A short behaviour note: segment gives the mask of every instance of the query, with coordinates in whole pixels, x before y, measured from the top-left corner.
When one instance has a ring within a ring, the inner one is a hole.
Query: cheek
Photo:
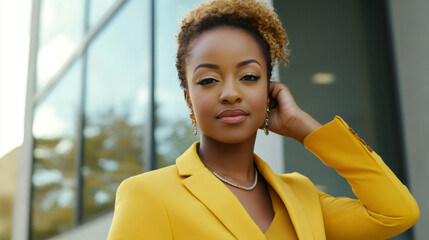
[[[265,119],[266,114],[266,110],[268,102],[268,94],[267,87],[265,86],[259,91],[254,93],[252,100],[252,105],[254,106],[256,113],[257,111],[258,118],[260,117],[262,120]]]
[[[267,84],[261,84],[258,88],[254,88],[253,90],[249,92],[249,99],[255,106],[256,107],[262,107],[265,109],[268,103],[268,91]]]
[[[211,117],[212,113],[213,108],[214,110],[214,103],[211,99],[209,95],[210,94],[204,94],[196,92],[193,92],[195,93],[191,95],[191,100],[193,105],[193,109],[198,122],[202,122],[202,120],[208,118],[206,117]]]
[[[266,117],[266,113],[267,101],[266,96],[265,98],[261,97],[262,98],[258,98],[258,101],[255,101],[254,104],[255,111],[257,115],[258,120],[263,121],[264,121],[265,117]]]

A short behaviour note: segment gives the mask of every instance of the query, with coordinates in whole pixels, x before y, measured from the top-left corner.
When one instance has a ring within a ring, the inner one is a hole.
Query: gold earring
[[[197,126],[195,117],[194,113],[192,109],[190,109],[190,118],[192,122],[193,129],[192,132],[195,137],[197,134]]]
[[[263,129],[266,136],[267,135],[268,137],[269,133],[268,125],[269,123],[269,110],[270,112],[269,106],[267,106],[266,111],[266,116],[264,121],[264,125]]]

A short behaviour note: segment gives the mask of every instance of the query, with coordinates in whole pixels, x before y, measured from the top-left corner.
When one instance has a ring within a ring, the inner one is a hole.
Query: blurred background
[[[112,218],[116,189],[122,180],[130,176],[169,165],[198,138],[193,136],[191,124],[175,68],[176,41],[180,20],[200,0],[0,0],[0,7],[0,229],[0,239],[106,239]],[[429,236],[428,153],[429,139],[429,47],[429,2],[424,0],[409,1],[391,0],[372,1],[368,0],[308,0],[302,1],[269,0],[275,8],[289,36],[292,53],[289,67],[278,66],[275,70],[274,79],[287,84],[301,107],[323,123],[331,121],[335,115],[340,115],[384,160],[395,173],[412,191],[420,206],[421,216],[417,226],[393,239],[422,240]],[[258,135],[256,152],[269,162],[275,172],[299,172],[309,177],[319,189],[335,196],[354,196],[346,181],[324,165],[301,145],[289,139],[272,134],[268,137]]]

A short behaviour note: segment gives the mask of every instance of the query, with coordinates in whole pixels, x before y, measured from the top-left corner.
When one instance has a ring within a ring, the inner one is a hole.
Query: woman
[[[114,216],[108,239],[384,239],[397,235],[410,227],[417,221],[419,213],[418,206],[407,189],[386,166],[377,154],[358,137],[341,118],[337,117],[331,122],[323,126],[298,107],[287,87],[280,83],[270,81],[272,66],[281,60],[287,64],[287,37],[275,12],[263,2],[251,0],[215,0],[198,5],[183,20],[178,39],[179,45],[176,64],[195,133],[199,125],[201,142],[194,143],[185,153],[176,160],[176,165],[139,175],[125,180],[118,189]],[[359,200],[344,198],[335,198],[317,190],[310,180],[297,173],[280,175],[274,174],[268,165],[252,152],[258,128],[263,128],[266,134],[270,131],[293,138],[302,143],[327,165],[334,168],[348,180]]]

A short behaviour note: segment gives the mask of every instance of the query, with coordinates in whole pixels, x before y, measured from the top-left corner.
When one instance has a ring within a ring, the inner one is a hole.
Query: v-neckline
[[[281,199],[274,199],[276,198],[280,198],[274,193],[273,192],[274,190],[272,188],[267,182],[266,184],[269,194],[270,197],[274,215],[272,220],[269,226],[265,232],[264,233],[263,231],[264,235],[271,229],[279,215],[276,208],[276,201],[280,200],[281,202]]]

